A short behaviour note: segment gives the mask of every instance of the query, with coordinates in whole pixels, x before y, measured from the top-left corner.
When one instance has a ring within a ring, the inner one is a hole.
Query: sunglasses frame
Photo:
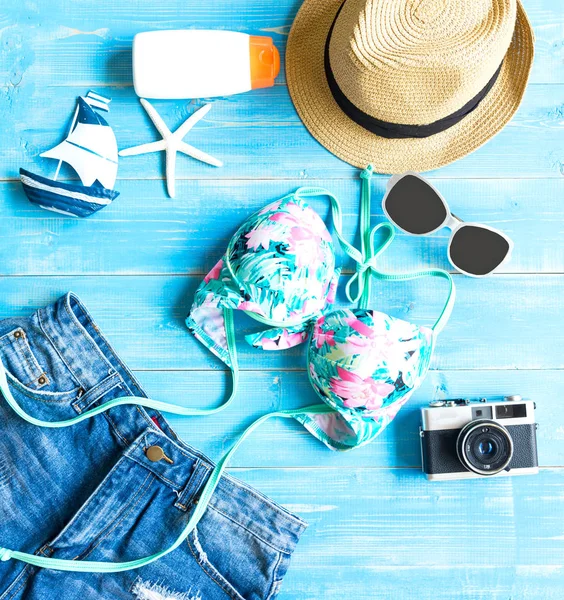
[[[442,195],[431,183],[416,172],[409,171],[399,175],[393,175],[388,181],[385,194],[382,201],[382,205],[383,211],[386,217],[393,225],[406,234],[421,237],[433,234],[446,227],[451,230],[451,233],[448,245],[448,258],[451,265],[459,272],[470,277],[478,278],[487,276],[499,269],[502,265],[510,260],[514,246],[513,241],[503,232],[495,228],[480,223],[472,222],[465,222],[452,213],[448,204]],[[436,228],[428,232],[419,234],[410,232],[399,226],[390,216],[386,208],[386,201],[390,192],[397,183],[407,176],[412,176],[418,178],[432,189],[444,205],[446,214],[444,221]],[[487,273],[480,275],[470,273],[458,267],[453,261],[451,257],[451,245],[456,232],[466,226],[472,226],[477,227],[491,231],[499,235],[508,242],[508,250],[503,260],[493,269]]]

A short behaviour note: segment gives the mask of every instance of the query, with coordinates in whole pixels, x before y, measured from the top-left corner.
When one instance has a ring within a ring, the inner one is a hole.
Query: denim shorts
[[[19,418],[0,396],[0,545],[49,557],[77,560],[124,561],[147,556],[169,547],[184,528],[213,466],[209,459],[179,439],[159,412],[135,406],[120,406],[63,430],[37,427]],[[15,560],[0,563],[0,599],[67,600],[115,599],[126,600],[264,600],[276,597],[296,544],[306,523],[238,479],[223,476],[201,521],[181,546],[158,561],[136,570],[113,574],[63,572],[37,568]],[[143,389],[109,344],[76,296],[70,293],[51,306],[38,311],[30,317],[0,320],[0,357],[7,370],[12,393],[24,410],[42,420],[65,420],[116,397],[127,395],[145,396]],[[155,446],[165,451],[161,460],[155,460]]]

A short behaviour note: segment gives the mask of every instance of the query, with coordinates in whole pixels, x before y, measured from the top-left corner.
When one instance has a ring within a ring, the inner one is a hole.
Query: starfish
[[[177,152],[181,152],[198,160],[219,167],[223,166],[223,163],[210,155],[184,142],[183,139],[196,123],[202,119],[209,111],[212,105],[207,104],[191,114],[185,122],[173,132],[171,132],[154,107],[145,99],[139,99],[142,105],[162,137],[161,140],[125,149],[119,152],[119,156],[130,156],[166,150],[166,170],[167,190],[170,197],[175,198],[175,182],[176,156]]]

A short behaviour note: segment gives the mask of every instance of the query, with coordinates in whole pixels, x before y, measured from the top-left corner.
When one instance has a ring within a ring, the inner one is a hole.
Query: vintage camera
[[[535,403],[517,396],[507,396],[501,401],[487,401],[451,400],[431,402],[429,407],[421,410],[422,423],[420,431],[423,471],[429,480],[454,480],[490,476],[536,474],[538,470],[536,431],[537,427],[534,414]]]

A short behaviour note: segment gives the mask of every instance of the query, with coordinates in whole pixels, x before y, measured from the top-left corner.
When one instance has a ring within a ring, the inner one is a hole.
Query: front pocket
[[[5,367],[13,376],[18,381],[29,389],[38,390],[49,384],[49,378],[32,351],[25,331],[21,328],[17,328],[0,338],[0,350],[4,356],[7,363]]]
[[[8,381],[13,388],[12,391],[15,392],[16,399],[19,403],[18,397],[20,394],[33,401],[37,401],[49,404],[70,404],[77,399],[82,391],[80,387],[75,388],[71,390],[63,392],[52,392],[34,389],[24,385],[9,371],[6,371]]]
[[[78,382],[69,371],[47,339],[42,336],[31,324],[29,330],[23,325],[14,327],[0,338],[0,359],[6,372],[6,376],[15,400],[25,412],[36,418],[49,421],[67,419],[77,415],[71,405],[81,395],[82,391]]]
[[[188,548],[204,572],[234,600],[243,600],[247,598],[259,598],[263,600],[270,599],[277,574],[277,568],[284,555],[248,530],[213,507],[209,505],[198,525],[189,535],[187,539]]]

